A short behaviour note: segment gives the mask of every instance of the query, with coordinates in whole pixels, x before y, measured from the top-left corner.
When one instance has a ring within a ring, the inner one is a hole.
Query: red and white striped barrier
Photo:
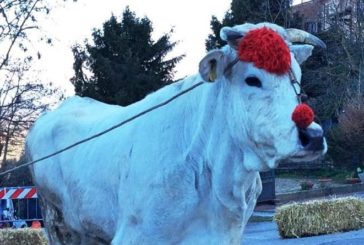
[[[0,188],[0,199],[24,199],[37,198],[37,189],[34,187],[6,187],[4,188]]]

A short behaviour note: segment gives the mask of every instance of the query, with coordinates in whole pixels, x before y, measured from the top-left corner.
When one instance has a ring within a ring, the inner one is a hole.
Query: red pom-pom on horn
[[[287,73],[289,71],[291,64],[291,57],[289,48],[282,37],[276,32],[266,27],[256,29],[249,31],[246,35],[240,42],[238,48],[238,55],[241,60],[247,62],[252,62],[258,68],[265,69],[266,71],[280,75]]]
[[[299,104],[295,109],[292,115],[292,119],[296,124],[298,127],[303,129],[306,128],[313,122],[314,118],[314,113],[310,106],[309,106],[306,104]]]

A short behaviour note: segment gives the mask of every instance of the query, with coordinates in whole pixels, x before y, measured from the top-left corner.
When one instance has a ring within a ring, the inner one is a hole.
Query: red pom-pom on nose
[[[296,124],[299,128],[306,128],[313,122],[314,118],[314,113],[312,109],[306,104],[299,104],[295,109],[292,115],[292,119]]]

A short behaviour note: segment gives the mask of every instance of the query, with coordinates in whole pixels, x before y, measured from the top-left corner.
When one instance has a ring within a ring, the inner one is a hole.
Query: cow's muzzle
[[[323,129],[317,123],[313,122],[306,128],[298,128],[298,141],[299,149],[292,155],[288,158],[293,162],[307,162],[312,161],[318,158],[326,153],[327,149],[327,145],[326,141],[324,137]]]
[[[316,152],[323,151],[325,147],[323,131],[321,128],[311,128],[310,127],[303,129],[299,129],[299,138],[300,142],[303,147],[304,150],[307,151]]]

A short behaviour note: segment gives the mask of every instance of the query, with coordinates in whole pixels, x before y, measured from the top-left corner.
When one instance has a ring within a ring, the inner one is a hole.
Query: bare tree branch
[[[11,51],[15,43],[19,37],[21,33],[25,30],[24,27],[24,26],[27,22],[27,21],[31,15],[31,14],[36,6],[39,2],[41,0],[35,0],[35,1],[28,12],[27,13],[22,22],[17,32],[14,36],[3,60],[0,64],[0,70],[6,64],[7,64],[9,57]]]

